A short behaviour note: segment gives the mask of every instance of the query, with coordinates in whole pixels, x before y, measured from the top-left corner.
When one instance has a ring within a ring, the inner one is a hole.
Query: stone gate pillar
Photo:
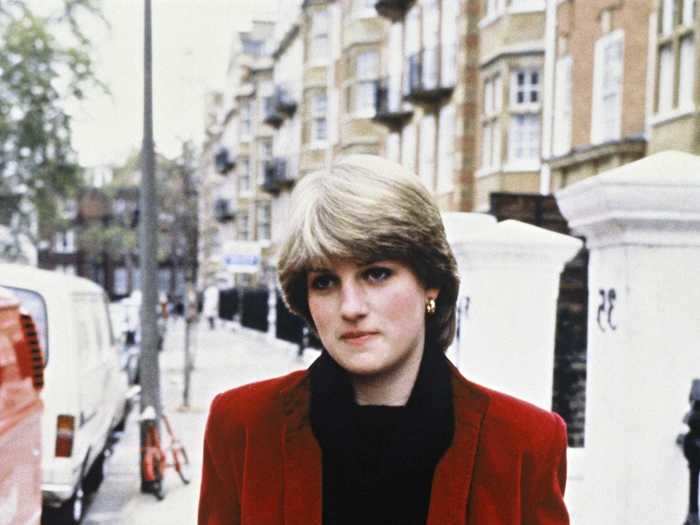
[[[590,251],[588,297],[588,344],[586,397],[584,503],[585,523],[644,524],[683,523],[688,501],[688,468],[675,438],[688,429],[681,422],[689,407],[688,398],[692,378],[700,378],[700,157],[678,152],[662,152],[572,185],[556,194],[559,206],[574,233],[584,235]]]
[[[458,237],[453,244],[462,279],[461,289],[462,313],[460,325],[460,342],[458,366],[467,378],[484,385],[524,399],[546,409],[551,410],[557,299],[559,288],[559,278],[565,263],[575,256],[583,243],[578,239],[513,220],[506,220],[490,227]]]

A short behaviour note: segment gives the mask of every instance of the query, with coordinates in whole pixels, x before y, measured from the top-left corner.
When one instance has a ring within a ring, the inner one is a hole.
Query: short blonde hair
[[[398,164],[373,155],[353,155],[339,160],[328,169],[311,173],[300,180],[293,191],[287,235],[279,251],[278,264],[278,278],[285,302],[290,310],[303,318],[315,332],[315,327],[308,307],[307,272],[310,268],[328,265],[331,258],[349,259],[364,264],[380,260],[397,260],[411,268],[423,287],[440,289],[435,314],[426,318],[426,346],[445,351],[455,336],[455,312],[459,286],[456,260],[446,238],[443,222],[437,205],[418,177]]]

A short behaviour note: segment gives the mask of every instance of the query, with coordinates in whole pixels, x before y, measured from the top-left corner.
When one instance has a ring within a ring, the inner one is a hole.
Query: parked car
[[[108,313],[108,300],[102,288],[94,283],[82,278],[20,265],[0,264],[0,286],[5,286],[17,296],[36,322],[45,358],[45,386],[43,391],[44,415],[42,422],[42,494],[45,514],[51,516],[49,523],[79,523],[84,515],[84,495],[97,489],[102,480],[105,455],[113,430],[123,423],[130,407],[127,376],[120,366],[118,350]]]
[[[42,503],[41,490],[41,424],[42,404],[39,393],[43,385],[43,357],[34,323],[29,315],[20,311],[18,299],[7,290],[0,288],[0,525],[36,525],[40,523]]]
[[[122,301],[117,301],[109,303],[109,312],[113,329],[119,350],[120,360],[120,364],[122,368],[127,374],[129,384],[134,385],[139,384],[140,350],[139,345],[128,337],[129,326],[129,314],[127,305]]]

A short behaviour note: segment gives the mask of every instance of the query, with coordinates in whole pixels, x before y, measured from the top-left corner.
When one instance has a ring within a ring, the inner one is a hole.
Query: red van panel
[[[43,377],[40,363],[36,363],[36,342],[30,341],[33,324],[30,318],[20,314],[18,301],[5,290],[0,288],[0,513],[5,523],[12,525],[31,523],[38,524],[41,513],[41,418],[42,406],[38,393]]]

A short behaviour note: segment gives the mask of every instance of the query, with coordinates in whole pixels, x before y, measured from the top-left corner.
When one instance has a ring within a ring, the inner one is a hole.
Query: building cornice
[[[529,42],[501,48],[494,53],[481,60],[479,64],[480,69],[485,69],[495,62],[506,58],[519,57],[531,55],[540,55],[544,56],[545,50],[544,41],[537,41],[535,42]]]
[[[647,139],[641,136],[635,137],[628,137],[618,141],[611,141],[600,144],[583,146],[574,148],[571,152],[561,156],[553,157],[544,161],[553,169],[557,170],[572,167],[603,158],[623,154],[629,154],[642,156],[646,153]]]

